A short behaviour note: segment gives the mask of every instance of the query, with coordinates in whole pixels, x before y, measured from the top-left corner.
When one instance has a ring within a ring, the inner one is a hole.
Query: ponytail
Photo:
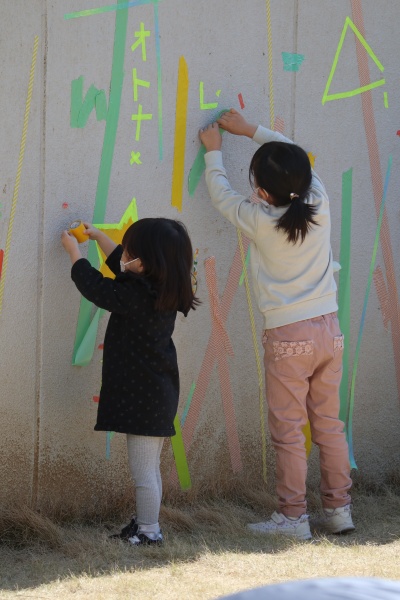
[[[312,177],[310,161],[305,151],[297,145],[285,142],[269,142],[258,148],[251,161],[249,171],[250,182],[266,191],[273,199],[274,206],[279,207],[289,206],[287,210],[278,220],[276,224],[276,229],[281,230],[286,234],[288,242],[295,244],[299,241],[303,242],[312,225],[318,225],[315,219],[317,208],[310,204],[304,203],[310,188]]]
[[[314,218],[317,211],[316,207],[310,204],[306,204],[300,197],[295,197],[290,202],[289,208],[287,210],[278,220],[275,228],[282,231],[287,234],[287,241],[290,243],[296,244],[301,237],[301,244],[312,226],[313,225],[318,225]]]

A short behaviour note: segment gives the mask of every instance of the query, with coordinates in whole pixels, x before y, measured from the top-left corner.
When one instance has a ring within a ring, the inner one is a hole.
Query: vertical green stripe
[[[94,223],[104,223],[111,173],[120,109],[124,72],[124,62],[128,14],[128,8],[116,12],[114,43],[109,101],[102,153],[99,171],[93,218]],[[80,346],[90,326],[92,311],[92,303],[82,297],[77,325],[73,357],[73,364],[77,366],[76,356]],[[95,242],[89,242],[88,261],[94,266],[98,266],[98,260]],[[118,0],[118,4],[122,4],[122,0]]]
[[[242,286],[245,279],[245,269],[247,269],[249,264],[250,256],[250,246],[247,251],[245,262],[245,264],[242,270],[242,273],[239,280],[239,285]]]
[[[176,436],[171,437],[171,441],[176,465],[177,472],[179,480],[182,490],[190,489],[192,485],[183,441],[181,428],[179,418],[177,414],[174,421],[175,432],[176,430]]]
[[[342,174],[342,203],[341,226],[340,259],[341,270],[339,271],[338,314],[341,330],[344,335],[345,342],[343,356],[343,373],[340,388],[340,408],[339,417],[345,424],[348,412],[349,367],[350,343],[350,319],[351,297],[350,267],[351,245],[351,227],[352,205],[352,178],[353,172],[352,168]],[[347,423],[346,425],[346,436],[347,434]]]

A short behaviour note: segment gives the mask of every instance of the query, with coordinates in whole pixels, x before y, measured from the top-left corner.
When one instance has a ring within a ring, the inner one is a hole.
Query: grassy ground
[[[243,487],[224,497],[219,495],[213,499],[196,496],[184,502],[179,498],[163,507],[161,518],[165,540],[163,548],[133,548],[121,542],[108,540],[109,533],[116,531],[130,518],[128,513],[123,521],[103,515],[100,522],[68,522],[64,516],[53,514],[51,519],[22,506],[0,513],[0,598],[43,598],[48,599],[85,598],[96,600],[124,598],[198,600],[213,599],[236,591],[289,580],[333,576],[372,576],[400,580],[400,486],[396,485],[370,490],[360,487],[354,491],[354,515],[357,531],[349,536],[326,536],[316,533],[310,542],[302,542],[254,534],[246,530],[246,523],[265,519],[274,508],[272,498],[264,490],[253,490]],[[318,497],[311,495],[310,510],[313,517],[317,517],[320,510]]]

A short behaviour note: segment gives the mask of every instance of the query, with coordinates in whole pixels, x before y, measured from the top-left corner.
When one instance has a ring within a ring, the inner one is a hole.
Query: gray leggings
[[[135,484],[136,492],[136,520],[139,525],[142,525],[141,530],[145,531],[147,526],[151,526],[147,531],[153,530],[158,531],[158,521],[162,495],[162,482],[160,472],[160,457],[164,439],[163,437],[142,436],[127,434],[127,438],[128,458],[130,470]]]

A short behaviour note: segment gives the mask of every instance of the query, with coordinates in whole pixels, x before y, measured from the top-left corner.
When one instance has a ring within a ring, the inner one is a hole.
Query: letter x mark
[[[137,164],[142,164],[142,163],[140,159],[140,152],[137,152],[131,151],[130,165]]]

